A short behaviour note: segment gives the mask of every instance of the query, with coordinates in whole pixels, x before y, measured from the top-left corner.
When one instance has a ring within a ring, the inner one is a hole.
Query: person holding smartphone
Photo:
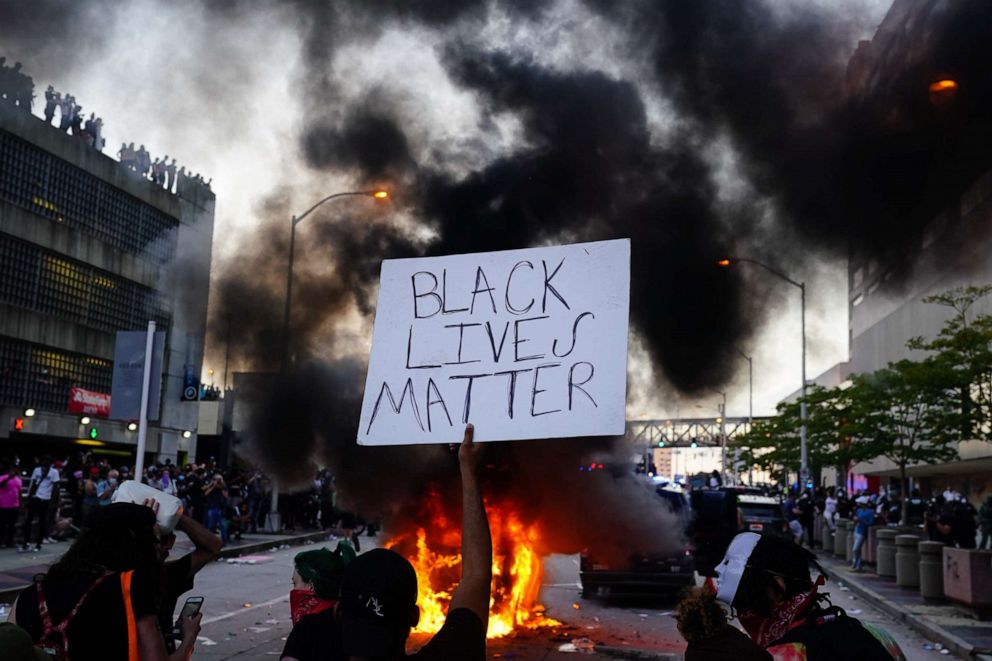
[[[168,557],[176,541],[176,533],[169,531],[163,531],[159,548],[164,567],[163,592],[159,617],[160,626],[166,638],[166,646],[169,652],[173,652],[181,641],[180,635],[173,635],[173,617],[179,598],[194,588],[194,577],[200,570],[219,556],[222,544],[221,539],[189,516],[182,514],[175,528],[185,533],[194,546],[194,550],[175,560],[169,561]]]

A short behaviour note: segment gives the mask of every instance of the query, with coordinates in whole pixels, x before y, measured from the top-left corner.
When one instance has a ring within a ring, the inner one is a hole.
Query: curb
[[[295,546],[302,545],[309,541],[325,541],[334,536],[324,530],[300,535],[272,535],[272,539],[261,542],[255,542],[222,548],[217,560],[238,557],[249,554],[265,551],[275,551],[281,545]],[[16,597],[24,588],[31,584],[26,583],[17,587],[0,589],[0,603],[12,603]]]
[[[255,542],[222,548],[217,559],[234,558],[263,551],[274,551],[283,545],[293,546],[302,545],[309,541],[326,541],[334,536],[324,530],[316,532],[290,536],[278,535],[273,535],[271,540],[267,540],[263,542]]]
[[[897,621],[913,629],[930,640],[939,642],[953,653],[962,658],[975,658],[977,652],[975,646],[925,618],[903,610],[896,606],[874,591],[846,575],[835,571],[834,575],[835,579],[867,602],[885,613]],[[834,556],[826,556],[832,560]]]

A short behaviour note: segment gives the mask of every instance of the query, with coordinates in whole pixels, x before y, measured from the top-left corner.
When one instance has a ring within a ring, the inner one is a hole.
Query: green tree
[[[966,287],[953,289],[941,294],[924,298],[923,302],[944,306],[953,310],[953,314],[934,339],[915,338],[908,343],[909,348],[930,352],[939,367],[943,368],[952,381],[951,385],[958,393],[960,411],[959,428],[964,438],[979,438],[987,441],[992,439],[992,315],[980,315],[969,321],[969,314],[975,302],[992,292],[992,286],[987,285],[980,287]]]
[[[845,431],[859,446],[857,454],[862,457],[886,457],[898,466],[902,493],[902,518],[907,519],[906,470],[909,464],[947,461],[956,457],[958,450],[950,443],[959,438],[961,415],[955,377],[936,356],[917,362],[903,360],[870,374],[853,376],[853,385],[845,391],[848,404]]]
[[[732,441],[732,445],[739,450],[738,460],[744,465],[762,469],[772,474],[785,473],[798,470],[800,460],[798,438],[788,429],[789,423],[784,424],[780,415],[764,420],[755,422],[748,433],[738,436]]]

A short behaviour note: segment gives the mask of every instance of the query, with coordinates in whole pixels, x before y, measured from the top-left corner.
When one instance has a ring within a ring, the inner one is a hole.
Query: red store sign
[[[69,413],[91,415],[101,417],[108,417],[110,413],[111,400],[111,396],[108,394],[91,391],[80,388],[71,388],[69,392],[69,398],[68,409]]]

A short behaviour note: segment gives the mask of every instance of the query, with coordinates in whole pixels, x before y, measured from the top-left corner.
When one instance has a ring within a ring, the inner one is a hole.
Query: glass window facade
[[[51,411],[67,411],[70,388],[77,387],[110,394],[113,368],[112,361],[54,349],[3,336],[0,336],[0,403]]]
[[[8,202],[56,222],[63,223],[125,252],[144,255],[167,263],[175,254],[178,220],[98,178],[7,132],[0,130],[0,198]]]
[[[112,332],[145,328],[148,319],[153,319],[162,327],[167,327],[170,317],[167,301],[155,290],[8,235],[0,233],[0,302],[78,323],[99,331]]]

